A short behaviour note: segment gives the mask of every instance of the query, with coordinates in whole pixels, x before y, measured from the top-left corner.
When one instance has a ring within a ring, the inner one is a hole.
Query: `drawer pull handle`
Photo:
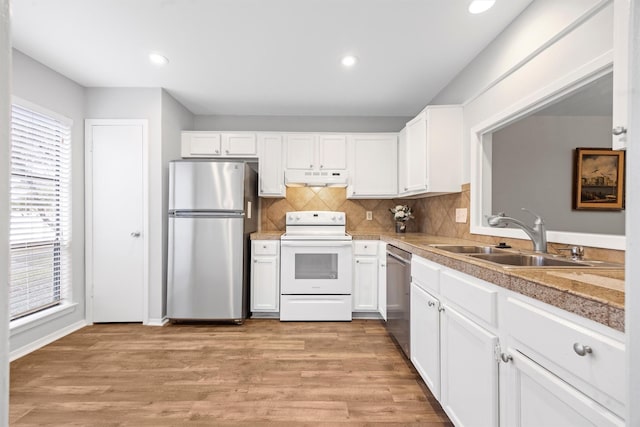
[[[573,348],[576,354],[582,357],[592,353],[593,351],[591,347],[590,346],[586,346],[578,343],[573,343]]]
[[[513,361],[513,356],[509,354],[505,353],[501,353],[500,358],[501,356],[501,360],[505,363],[509,363],[511,361]]]

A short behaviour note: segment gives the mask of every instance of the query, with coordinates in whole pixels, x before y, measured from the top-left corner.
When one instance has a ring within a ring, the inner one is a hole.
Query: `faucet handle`
[[[523,207],[521,210],[529,213],[536,217],[535,223],[538,224],[542,224],[544,223],[541,216],[538,214],[528,209]]]
[[[565,248],[558,248],[559,251],[570,251],[571,253],[571,259],[576,260],[582,260],[584,256],[584,248],[581,246],[571,246],[573,247]]]

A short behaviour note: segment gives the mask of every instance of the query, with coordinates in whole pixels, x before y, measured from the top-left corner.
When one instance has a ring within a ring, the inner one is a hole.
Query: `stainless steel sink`
[[[586,262],[568,260],[546,255],[531,254],[497,253],[491,253],[487,254],[470,254],[469,256],[474,258],[483,260],[498,264],[504,267],[592,267],[592,265]]]
[[[431,245],[432,247],[454,253],[463,254],[485,254],[502,253],[506,252],[491,246],[484,246],[462,245]]]

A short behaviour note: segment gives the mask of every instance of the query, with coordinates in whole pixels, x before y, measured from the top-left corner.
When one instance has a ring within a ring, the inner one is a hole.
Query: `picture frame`
[[[580,147],[575,149],[573,197],[573,209],[580,210],[616,211],[624,209],[625,152],[621,150],[614,150],[606,148],[584,148]]]

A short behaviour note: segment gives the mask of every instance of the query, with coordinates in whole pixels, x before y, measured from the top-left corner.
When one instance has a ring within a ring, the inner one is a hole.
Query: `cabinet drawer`
[[[277,255],[280,242],[276,240],[272,241],[253,241],[253,255]]]
[[[594,386],[599,390],[621,403],[625,402],[625,348],[623,343],[603,335],[586,327],[558,316],[550,312],[510,296],[507,300],[505,311],[505,325],[510,335],[532,351],[527,354],[531,359],[547,359],[536,361],[566,381],[580,389],[580,382],[583,381]],[[586,345],[592,352],[582,352]],[[576,378],[563,374],[563,370],[575,376]]]
[[[354,255],[377,255],[377,242],[367,241],[354,241]]]
[[[468,313],[485,322],[489,325],[495,327],[497,326],[497,309],[498,291],[492,287],[480,280],[469,276],[463,276],[453,273],[447,272],[443,272],[440,279],[440,292],[442,296],[452,303],[463,309]]]
[[[423,289],[429,292],[440,293],[440,281],[439,276],[441,267],[437,264],[416,256],[412,256],[411,271],[412,282]]]

